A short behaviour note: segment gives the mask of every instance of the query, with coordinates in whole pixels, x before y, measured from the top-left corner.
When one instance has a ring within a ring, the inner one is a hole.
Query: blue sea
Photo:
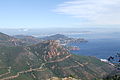
[[[90,56],[94,56],[101,59],[106,59],[110,56],[114,56],[116,53],[120,53],[120,29],[116,29],[112,28],[114,29],[96,29],[92,31],[91,32],[91,33],[82,34],[68,35],[71,37],[82,38],[84,38],[89,41],[86,43],[82,43],[78,44],[74,43],[68,45],[76,46],[80,47],[80,50],[78,51],[71,51],[72,53],[81,55]]]

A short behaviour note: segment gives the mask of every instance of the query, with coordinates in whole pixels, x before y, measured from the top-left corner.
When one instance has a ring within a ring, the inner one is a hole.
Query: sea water
[[[107,30],[99,29],[101,30],[96,30],[88,34],[81,34],[69,35],[70,37],[83,38],[89,41],[86,43],[73,43],[68,45],[76,46],[80,47],[80,50],[72,51],[71,52],[75,54],[83,55],[88,56],[94,56],[101,59],[106,59],[110,56],[114,56],[116,53],[120,53],[120,31],[118,30],[111,30],[105,31]]]

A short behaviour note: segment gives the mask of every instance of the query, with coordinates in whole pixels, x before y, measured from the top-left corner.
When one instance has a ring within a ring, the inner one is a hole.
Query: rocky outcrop
[[[49,49],[47,57],[50,58],[62,55],[66,54],[70,54],[69,53],[65,48],[61,46],[59,41],[57,40],[52,40],[48,41],[49,45]],[[60,51],[61,50],[63,51]]]
[[[45,60],[43,61],[50,61],[50,62],[57,59],[62,59],[62,58],[67,56],[70,55],[69,51],[60,44],[59,40],[46,40],[48,41],[44,41],[36,45],[30,46],[31,50],[35,52],[34,53],[38,56],[39,56]]]
[[[46,79],[49,80],[80,80],[82,79],[77,79],[70,77],[66,78],[68,77],[64,78],[52,77],[54,78]]]

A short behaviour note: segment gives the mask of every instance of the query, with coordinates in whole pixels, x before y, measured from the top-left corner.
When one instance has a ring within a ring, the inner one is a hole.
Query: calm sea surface
[[[96,32],[98,31],[94,32],[94,31],[88,34],[83,34],[69,35],[71,37],[81,37],[86,39],[87,40],[89,41],[87,43],[73,44],[68,44],[74,46],[79,46],[80,48],[80,50],[78,51],[71,51],[72,53],[77,54],[89,56],[94,56],[98,58],[106,59],[110,56],[112,56],[116,54],[118,52],[120,52],[120,31],[118,30],[113,31],[115,30],[108,30],[107,32],[105,31],[100,31]]]

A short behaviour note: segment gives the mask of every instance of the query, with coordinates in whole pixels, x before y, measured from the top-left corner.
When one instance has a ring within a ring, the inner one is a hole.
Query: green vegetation
[[[120,75],[116,75],[112,76],[109,76],[103,79],[104,80],[120,80]]]
[[[72,77],[78,79],[87,80],[91,80],[97,78],[97,79],[101,78],[110,73],[113,69],[113,67],[106,63],[102,62],[98,59],[94,57],[86,56],[80,56],[71,54],[67,49],[57,43],[56,41],[52,40],[50,41],[45,41],[35,45],[27,46],[20,46],[16,45],[12,46],[6,43],[5,44],[7,45],[1,45],[0,48],[0,79],[8,78],[5,80],[45,80],[55,76],[56,77],[64,78],[65,77]],[[9,42],[9,37],[8,40]]]

